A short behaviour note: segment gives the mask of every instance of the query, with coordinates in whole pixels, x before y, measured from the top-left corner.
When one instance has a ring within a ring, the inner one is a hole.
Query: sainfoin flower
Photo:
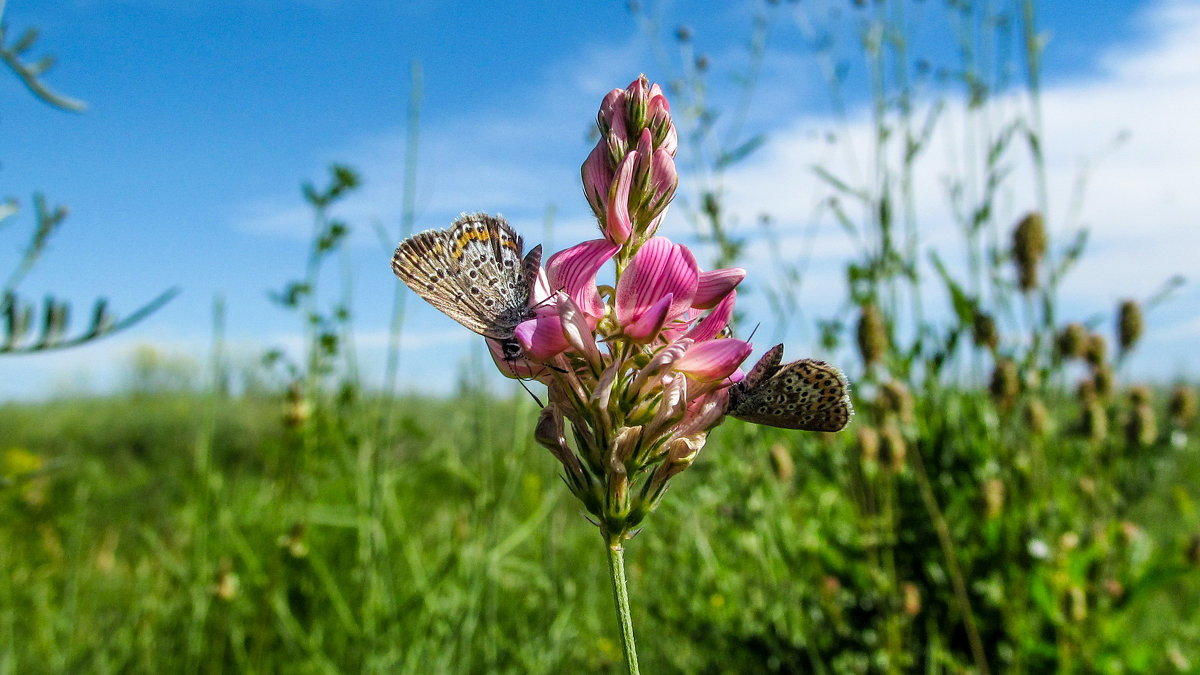
[[[547,385],[548,398],[536,424],[535,439],[563,465],[565,483],[586,509],[607,543],[627,658],[635,664],[625,588],[621,546],[659,503],[671,478],[693,464],[711,432],[727,415],[782,428],[835,431],[844,427],[852,413],[843,375],[833,366],[808,359],[781,365],[782,345],[773,348],[747,373],[740,368],[753,349],[749,342],[732,337],[731,320],[744,269],[703,270],[689,247],[658,234],[679,181],[674,161],[678,138],[662,88],[641,76],[624,89],[614,89],[605,96],[596,119],[601,137],[581,167],[582,186],[603,238],[584,241],[548,257],[543,268],[528,257],[518,277],[492,300],[520,297],[515,311],[494,322],[486,309],[476,305],[459,320],[485,334],[497,367],[508,377],[537,380]],[[514,275],[522,245],[514,232],[494,250],[478,243],[493,235],[465,229],[461,237],[436,239],[446,247],[472,245],[474,255],[504,257]],[[612,285],[597,285],[598,274],[610,263],[614,268]],[[468,300],[480,289],[470,283],[453,288]],[[440,277],[428,282],[415,275],[416,283],[428,283],[443,303]],[[527,289],[528,311],[520,312]]]

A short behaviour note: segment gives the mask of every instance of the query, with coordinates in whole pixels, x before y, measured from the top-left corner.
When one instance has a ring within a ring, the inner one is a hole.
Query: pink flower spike
[[[618,167],[610,189],[604,232],[606,239],[615,244],[623,244],[629,237],[632,230],[628,202],[633,179],[633,170],[638,156],[636,152],[629,152]]]
[[[726,295],[724,299],[707,315],[699,320],[684,336],[698,342],[713,340],[724,329],[732,316],[734,306],[736,299],[736,290]]]
[[[646,343],[652,341],[661,331],[666,320],[673,301],[673,294],[669,293],[633,320],[627,323],[622,322],[625,335],[636,342]]]
[[[585,195],[597,218],[603,218],[606,210],[608,197],[614,174],[608,163],[607,145],[602,140],[595,147],[582,166],[581,171]]]
[[[603,318],[605,306],[596,287],[595,278],[600,268],[619,250],[619,246],[606,239],[599,239],[581,243],[554,254],[546,263],[546,273],[550,287],[558,291],[565,291],[584,313],[593,318]]]
[[[746,270],[739,268],[726,268],[699,273],[698,286],[692,306],[699,309],[706,309],[714,307],[742,281],[746,274]]]
[[[668,319],[678,317],[691,307],[696,291],[699,275],[699,268],[693,255],[687,247],[673,243],[665,237],[653,237],[640,247],[618,281],[615,291],[615,306],[617,322],[622,326],[627,326],[642,317],[652,305],[657,305],[668,293],[673,297],[672,302],[664,317]]]
[[[715,339],[695,344],[674,364],[675,369],[701,381],[713,382],[721,380],[733,373],[752,351],[752,346],[746,342],[734,339]]]
[[[536,318],[524,321],[515,328],[514,335],[528,358],[543,363],[567,349],[570,345],[564,334],[561,319],[555,306],[544,306],[537,311]]]

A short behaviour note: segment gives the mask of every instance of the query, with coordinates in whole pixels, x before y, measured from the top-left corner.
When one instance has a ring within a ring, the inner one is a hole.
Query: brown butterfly
[[[408,238],[400,243],[392,259],[392,271],[411,289],[436,308],[475,333],[505,342],[505,355],[516,357],[521,353],[514,338],[514,330],[519,323],[531,317],[530,298],[540,267],[542,246],[535,247],[523,258],[523,240],[503,218],[482,213],[461,215],[448,229],[426,231]]]
[[[780,428],[832,432],[840,431],[846,427],[854,413],[849,394],[849,385],[844,375],[837,367],[819,360],[804,359],[781,365],[783,344],[772,348],[760,359],[743,380],[732,385],[726,414],[746,421]]]

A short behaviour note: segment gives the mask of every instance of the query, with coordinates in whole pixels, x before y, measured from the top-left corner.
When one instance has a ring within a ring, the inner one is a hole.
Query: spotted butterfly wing
[[[401,242],[392,258],[392,270],[406,285],[436,308],[477,334],[501,340],[511,340],[516,326],[530,316],[529,301],[541,262],[541,247],[537,246],[522,258],[523,240],[503,218],[482,213],[461,215],[449,228],[422,232]]]
[[[835,432],[847,426],[853,414],[848,382],[840,370],[831,364],[813,359],[804,359],[781,365],[783,345],[777,345],[765,354],[744,379],[731,387],[727,414],[736,418],[759,424],[789,429]]]

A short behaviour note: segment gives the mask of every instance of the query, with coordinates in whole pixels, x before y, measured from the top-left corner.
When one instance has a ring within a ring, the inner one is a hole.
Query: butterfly
[[[755,365],[744,379],[731,387],[726,413],[736,418],[759,424],[789,429],[834,432],[845,429],[854,413],[849,394],[849,385],[843,373],[833,365],[815,359],[804,359],[780,365],[784,345],[780,344],[768,351]]]
[[[475,333],[502,341],[506,357],[516,358],[522,353],[514,337],[514,330],[519,323],[533,316],[529,301],[540,269],[542,246],[536,246],[523,258],[523,240],[502,217],[479,213],[461,215],[449,228],[422,232],[401,242],[392,257],[392,270],[407,286],[436,308]]]

